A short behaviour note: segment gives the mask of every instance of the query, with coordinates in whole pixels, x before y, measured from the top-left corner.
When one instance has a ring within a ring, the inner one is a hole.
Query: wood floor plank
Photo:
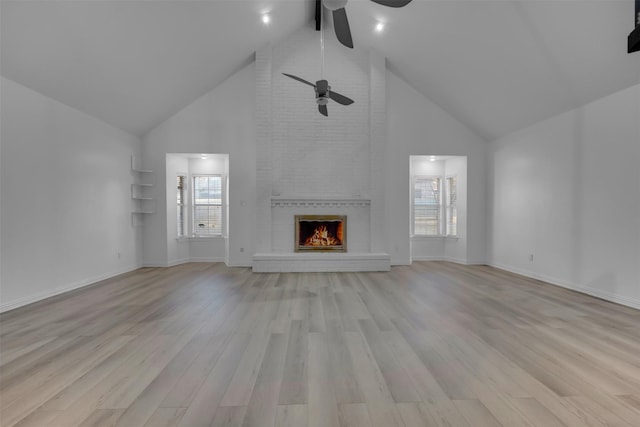
[[[284,334],[271,334],[260,369],[259,373],[252,391],[242,425],[245,427],[271,427],[275,425],[276,413],[286,354],[287,346],[288,336]]]
[[[345,332],[347,345],[354,361],[355,374],[366,401],[372,423],[372,426],[387,427],[402,427],[402,420],[399,413],[395,407],[395,403],[377,364],[374,357],[361,334],[356,332]]]
[[[91,370],[129,341],[132,337],[118,337],[103,341],[97,339],[89,339],[79,346],[70,351],[66,360],[62,358],[54,360],[45,369],[37,371],[37,374],[18,386],[2,393],[2,420],[8,423],[14,423],[27,416],[34,410],[42,405],[60,391]]]
[[[212,422],[211,427],[241,427],[245,418],[247,407],[245,406],[237,406],[233,407],[219,407],[216,411],[214,418]]]
[[[329,362],[331,369],[331,379],[335,396],[337,403],[365,403],[364,396],[360,388],[356,377],[354,363],[357,363],[353,360],[346,343],[346,337],[344,332],[341,328],[341,323],[336,319],[326,322],[327,331],[326,336],[328,342]]]
[[[186,412],[180,421],[179,425],[183,427],[189,427],[208,426],[213,420],[216,409],[222,400],[236,370],[240,361],[241,357],[248,345],[251,336],[246,334],[236,334],[229,343],[190,404]]]
[[[534,398],[512,398],[511,400],[518,409],[532,425],[541,425],[551,427],[563,427],[564,424]]]
[[[150,418],[147,422],[143,427],[177,427],[185,412],[186,412],[186,408],[167,408],[161,407],[156,409]]]
[[[17,427],[40,427],[49,425],[53,419],[55,419],[58,415],[58,411],[52,410],[40,410],[40,409],[30,413],[28,416],[27,416],[14,425]]]
[[[307,405],[301,404],[293,404],[291,405],[278,405],[276,412],[276,421],[275,425],[278,427],[307,427]]]
[[[468,423],[470,425],[474,427],[504,427],[479,400],[473,399],[471,400],[455,400],[453,403]]]
[[[406,372],[410,380],[420,395],[421,399],[426,402],[433,402],[441,400],[448,399],[447,395],[428,369],[415,353],[411,347],[397,331],[382,332],[383,338],[388,344],[394,353],[398,362]]]
[[[395,402],[416,402],[422,400],[414,387],[413,383],[395,357],[392,351],[386,344],[374,321],[370,319],[359,320],[360,328],[379,368],[384,378],[388,388]]]
[[[124,409],[97,409],[86,419],[80,424],[80,427],[110,427],[115,426],[117,421],[123,413]]]
[[[163,407],[188,407],[193,400],[196,394],[215,365],[218,359],[232,338],[231,334],[227,335],[215,335],[211,337],[207,336],[208,342],[205,348],[198,354],[193,362],[167,393],[160,405]]]
[[[247,267],[232,268],[220,263],[194,263],[165,268],[145,268],[0,315],[0,426],[5,427],[76,427],[80,425],[142,427],[258,426],[263,427],[400,427],[423,426],[471,427],[640,427],[640,311],[485,266],[468,266],[442,262],[416,262],[384,273],[254,273]]]
[[[307,372],[308,348],[307,335],[308,324],[301,320],[291,320],[286,358],[279,396],[279,404],[283,405],[300,404],[307,404]]]
[[[339,417],[340,427],[368,427],[372,425],[369,415],[368,409],[366,403],[344,403],[339,405]]]
[[[251,335],[251,339],[246,349],[243,353],[236,370],[225,394],[219,406],[247,406],[256,380],[260,370],[261,363],[269,341],[270,335],[256,333]]]
[[[308,374],[308,427],[339,427],[339,422],[337,402],[333,390],[331,378],[331,367],[329,362],[328,345],[328,341],[324,332],[312,332],[308,334],[308,353],[309,357]]]
[[[135,399],[126,409],[115,425],[120,427],[137,426],[144,425],[150,418],[174,385],[175,385],[192,363],[195,358],[199,355],[211,340],[210,336],[197,336],[186,344],[172,360]],[[224,337],[215,337],[220,338],[224,339]]]

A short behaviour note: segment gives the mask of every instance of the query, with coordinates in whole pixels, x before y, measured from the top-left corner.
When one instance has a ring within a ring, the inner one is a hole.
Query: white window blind
[[[220,175],[215,175],[203,176],[193,176],[193,234],[197,236],[218,235],[222,234],[222,179]]]
[[[186,232],[185,227],[185,191],[186,177],[178,175],[176,181],[177,189],[176,193],[177,209],[177,236],[181,237],[185,236]]]
[[[450,236],[457,236],[457,177],[453,176],[446,179],[446,198],[447,202],[446,211],[446,234]]]
[[[441,219],[441,179],[438,177],[415,177],[414,181],[413,216],[414,235],[438,235],[442,234]]]

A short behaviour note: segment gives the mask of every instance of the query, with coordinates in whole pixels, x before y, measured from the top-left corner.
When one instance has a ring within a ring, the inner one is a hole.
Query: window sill
[[[458,240],[459,238],[458,236],[444,235],[413,235],[409,237],[414,240],[422,240],[437,239]]]
[[[211,235],[207,236],[184,236],[176,237],[176,241],[180,242],[195,241],[213,240],[218,239],[225,239],[226,237],[227,236],[219,235]]]

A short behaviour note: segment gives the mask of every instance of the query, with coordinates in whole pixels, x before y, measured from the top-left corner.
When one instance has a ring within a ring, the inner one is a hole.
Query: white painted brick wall
[[[313,83],[321,78],[320,33],[305,27],[278,45],[261,49],[256,56],[257,182],[258,195],[257,222],[259,233],[268,235],[258,238],[257,251],[261,253],[287,253],[292,251],[294,231],[293,216],[297,214],[346,214],[348,218],[348,252],[371,253],[373,244],[370,232],[373,224],[384,224],[384,175],[383,171],[386,135],[386,89],[384,57],[364,49],[348,49],[339,44],[331,32],[325,34],[325,78],[336,91],[355,100],[354,104],[346,107],[331,101],[328,106],[329,116],[325,117],[318,112],[313,88],[282,75],[286,73],[293,74]],[[316,197],[320,200],[335,196],[371,199],[371,206],[333,209],[326,207],[315,209],[270,207],[271,196],[292,197],[299,196]],[[377,237],[376,242],[385,241],[384,237]],[[376,245],[378,251],[383,244]]]
[[[328,106],[329,116],[325,117],[318,112],[313,88],[282,75],[283,72],[293,74],[313,83],[320,79],[321,70],[319,33],[310,28],[304,28],[273,49],[272,102],[273,135],[272,149],[273,171],[273,189],[276,193],[285,194],[342,195],[368,194],[369,190],[369,100],[368,51],[351,50],[339,45],[330,32],[325,33],[325,77],[332,89],[355,100],[354,104],[346,107],[331,101]]]
[[[256,53],[256,169],[256,228],[257,232],[256,241],[256,250],[259,252],[271,250],[271,216],[270,199],[272,191],[271,187],[272,163],[271,159],[272,121],[271,107],[272,53],[271,46],[265,46]]]

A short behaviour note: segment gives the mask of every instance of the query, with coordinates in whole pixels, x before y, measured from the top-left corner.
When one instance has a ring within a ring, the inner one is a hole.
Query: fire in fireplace
[[[335,252],[346,252],[346,216],[336,215],[295,215],[295,252],[317,251],[326,252],[330,251]]]

